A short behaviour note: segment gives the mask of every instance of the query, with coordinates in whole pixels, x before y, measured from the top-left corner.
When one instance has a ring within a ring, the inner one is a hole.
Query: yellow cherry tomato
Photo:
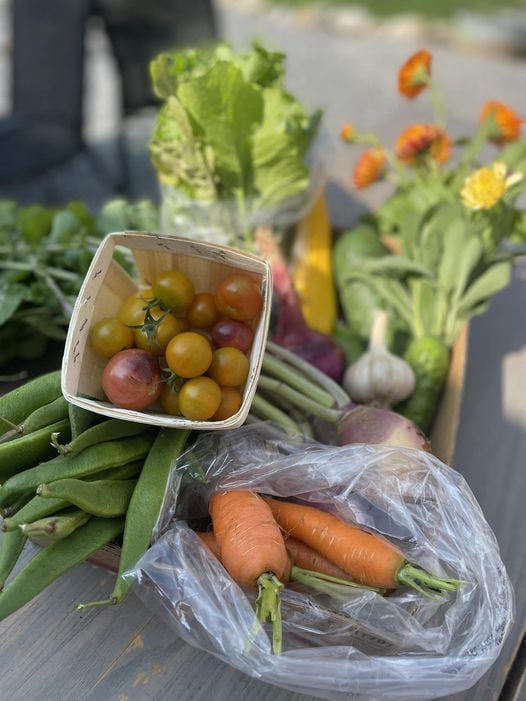
[[[119,320],[128,326],[135,326],[143,323],[145,315],[145,310],[147,303],[153,299],[153,294],[151,288],[137,291],[125,299],[119,310],[118,315]]]
[[[240,409],[242,401],[242,396],[239,390],[232,387],[221,386],[221,402],[218,409],[212,417],[212,420],[225,420],[235,415]]]
[[[179,392],[172,385],[166,385],[163,390],[160,396],[160,403],[164,412],[171,415],[181,415],[181,411],[179,405]]]
[[[183,386],[179,393],[179,405],[182,415],[189,420],[200,421],[204,421],[209,419],[215,414],[219,407],[221,402],[221,389],[217,383],[207,377],[197,377],[186,382]]]
[[[127,349],[132,348],[134,344],[134,338],[132,330],[130,329],[118,319],[114,318],[104,318],[93,326],[90,332],[90,341],[93,348],[98,355],[106,358],[110,358],[120,351]]]
[[[163,307],[173,313],[178,314],[187,310],[190,306],[194,297],[194,287],[192,282],[185,274],[175,270],[161,272],[153,281],[152,288],[154,295],[160,302]]]
[[[154,320],[160,320],[158,325],[154,331],[154,336],[150,337],[147,328],[134,329],[134,333],[135,345],[139,348],[149,351],[157,355],[163,355],[168,344],[171,339],[183,330],[183,327],[179,320],[167,312],[163,312],[159,307],[154,307],[150,313]]]
[[[187,315],[188,321],[191,327],[206,329],[212,327],[218,320],[220,316],[212,294],[206,293],[200,293],[195,295]]]
[[[205,373],[208,369],[212,361],[212,349],[210,343],[205,337],[198,333],[194,332],[184,332],[177,335],[169,341],[166,350],[166,361],[171,371],[177,375],[184,378],[195,378]]]
[[[230,387],[236,387],[244,383],[247,379],[249,368],[249,362],[247,358],[241,351],[236,348],[230,347],[223,347],[214,351],[212,361],[207,374],[220,385]]]

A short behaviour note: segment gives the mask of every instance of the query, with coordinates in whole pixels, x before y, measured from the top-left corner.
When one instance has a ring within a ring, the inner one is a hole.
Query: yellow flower
[[[506,165],[501,162],[496,162],[491,166],[481,167],[465,179],[464,185],[460,193],[463,204],[471,210],[489,209],[499,202],[505,194],[508,189],[523,179],[523,173],[517,173],[508,175]]]

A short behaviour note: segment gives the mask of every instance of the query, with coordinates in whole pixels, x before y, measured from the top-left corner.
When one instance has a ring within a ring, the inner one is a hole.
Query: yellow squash
[[[293,282],[300,298],[301,306],[307,324],[313,329],[322,333],[329,334],[333,332],[337,316],[337,305],[332,266],[332,232],[323,191],[308,214],[298,223],[293,249]]]

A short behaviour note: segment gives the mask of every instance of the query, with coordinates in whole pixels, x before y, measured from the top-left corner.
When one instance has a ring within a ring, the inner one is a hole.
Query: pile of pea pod
[[[112,419],[108,420],[67,403],[61,393],[59,371],[36,378],[0,398],[0,509],[3,517],[0,550],[0,621],[31,600],[53,581],[109,543],[121,539],[122,545],[119,569],[113,590],[107,599],[79,605],[81,607],[118,603],[124,599],[131,585],[122,576],[147,550],[162,504],[172,462],[182,452],[188,437],[188,431],[164,429],[157,430],[145,425]],[[43,547],[8,581],[28,539]]]

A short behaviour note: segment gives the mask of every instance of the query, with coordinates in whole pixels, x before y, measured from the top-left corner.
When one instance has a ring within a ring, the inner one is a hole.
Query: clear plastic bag
[[[159,538],[130,574],[136,581],[138,594],[167,620],[185,641],[211,653],[249,675],[285,688],[327,699],[384,699],[421,701],[458,692],[472,686],[497,658],[513,619],[513,594],[494,536],[463,477],[431,455],[414,450],[368,445],[333,447],[286,435],[268,423],[227,432],[203,434],[177,461],[158,530]],[[295,585],[282,591],[283,654],[273,655],[267,630],[261,628],[254,615],[255,593],[242,591],[187,524],[202,527],[210,494],[220,489],[248,489],[313,505],[391,538],[411,562],[441,576],[458,578],[466,582],[443,603],[431,602],[416,592],[401,587],[388,596],[357,590],[340,601]]]

